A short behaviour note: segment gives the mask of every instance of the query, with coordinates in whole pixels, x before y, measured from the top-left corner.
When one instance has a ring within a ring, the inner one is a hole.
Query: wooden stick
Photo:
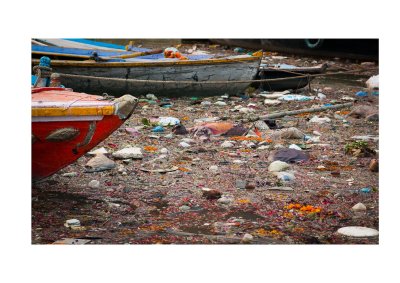
[[[280,112],[274,113],[267,115],[257,117],[250,119],[249,123],[250,122],[253,122],[259,120],[263,120],[281,118],[281,117],[295,115],[309,112],[309,113],[326,111],[329,110],[339,109],[353,106],[353,103],[349,102],[349,103],[340,104],[329,106],[324,106],[316,108],[310,108],[297,110]]]
[[[131,54],[121,55],[106,57],[102,57],[108,59],[113,59],[117,58],[124,59],[131,58],[148,55],[154,54],[158,54],[163,52],[163,50],[161,49],[156,49],[154,50],[142,52],[136,52]]]

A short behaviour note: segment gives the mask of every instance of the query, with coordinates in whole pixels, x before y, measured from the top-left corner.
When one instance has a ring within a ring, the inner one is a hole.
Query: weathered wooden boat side
[[[163,95],[221,95],[226,93],[233,94],[237,94],[244,91],[250,83],[235,83],[235,81],[250,80],[254,78],[258,70],[261,58],[250,56],[244,56],[237,58],[231,58],[199,60],[177,61],[147,60],[140,60],[129,62],[112,62],[108,63],[80,61],[79,62],[56,60],[52,60],[51,65],[54,72],[65,74],[73,74],[82,76],[101,77],[99,78],[62,77],[62,83],[78,91],[99,94],[106,93],[114,95],[121,95],[127,93],[143,94],[152,93]],[[227,81],[226,83],[204,84],[200,83],[211,81]],[[176,83],[157,83],[151,81],[176,81]],[[133,82],[128,79],[145,80],[149,82]],[[194,82],[197,84],[180,83],[182,82]],[[38,63],[38,60],[33,60],[34,65]],[[122,80],[112,80],[112,78],[117,78]]]
[[[106,138],[113,132],[120,127],[125,120],[132,114],[136,106],[134,97],[127,95],[112,101],[104,100],[99,96],[73,92],[71,89],[44,87],[45,88],[32,88],[32,176],[34,180],[38,180],[47,177],[75,161],[80,157]]]

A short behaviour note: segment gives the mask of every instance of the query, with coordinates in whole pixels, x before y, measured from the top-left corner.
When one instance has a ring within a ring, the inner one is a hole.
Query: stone
[[[278,160],[271,163],[268,168],[268,171],[273,172],[278,172],[283,171],[291,167],[290,166],[288,163],[281,161]]]
[[[227,106],[227,103],[222,101],[218,101],[214,103],[214,105],[221,106]]]
[[[100,148],[89,152],[86,154],[94,156],[98,154],[108,154],[108,151],[103,147]]]
[[[220,198],[216,201],[219,203],[224,204],[228,204],[232,203],[233,200],[230,198],[224,196]]]
[[[203,195],[203,197],[210,200],[217,199],[221,198],[222,195],[220,191],[213,189],[208,188],[204,188],[202,189]]]
[[[215,173],[217,173],[219,171],[219,167],[217,165],[213,165],[209,167],[209,170]]]
[[[360,226],[347,226],[349,227],[345,227],[338,229],[338,233],[346,236],[357,237],[371,237],[378,236],[379,234],[378,230],[371,228],[364,227]]]
[[[224,141],[221,145],[222,148],[229,148],[234,147],[234,144],[232,142],[228,141]]]
[[[88,187],[94,189],[96,189],[100,187],[100,182],[97,180],[93,180],[89,182]]]
[[[127,147],[123,149],[113,153],[112,156],[117,159],[125,159],[130,158],[137,159],[141,159],[143,158],[143,154],[141,148],[135,147]]]
[[[185,142],[180,142],[179,145],[180,146],[185,148],[190,147],[190,144],[189,144]]]
[[[245,107],[243,107],[239,109],[239,113],[248,114],[246,113],[254,112],[255,110],[251,108]]]
[[[70,172],[62,174],[63,177],[74,177],[78,176],[78,173],[76,172]]]
[[[280,105],[282,102],[280,100],[274,99],[265,99],[264,101],[264,105],[271,106]]]
[[[182,211],[189,211],[191,208],[190,207],[186,205],[181,205],[183,206],[179,207],[179,210]]]
[[[97,172],[101,171],[108,170],[115,168],[116,166],[115,162],[106,157],[104,154],[97,154],[97,155],[88,161],[85,166],[87,167],[87,172]]]
[[[238,179],[234,182],[236,182],[236,188],[241,189],[245,189],[246,185],[247,185],[247,181],[239,179]]]
[[[248,190],[254,190],[256,187],[257,186],[253,183],[248,183],[247,185],[246,183],[245,189]]]
[[[242,241],[244,243],[248,243],[252,242],[253,238],[254,237],[250,234],[247,233],[243,236]]]
[[[365,205],[361,203],[358,203],[352,207],[352,210],[356,212],[361,212],[366,211],[366,207]]]
[[[255,122],[254,125],[258,130],[265,131],[270,129],[268,125],[265,121],[259,120]]]
[[[160,151],[160,153],[164,154],[168,154],[169,152],[167,148],[162,148]]]
[[[326,99],[327,96],[326,95],[322,93],[318,93],[317,96],[319,100],[323,100]]]
[[[299,146],[295,144],[291,144],[289,147],[291,149],[302,150]]]

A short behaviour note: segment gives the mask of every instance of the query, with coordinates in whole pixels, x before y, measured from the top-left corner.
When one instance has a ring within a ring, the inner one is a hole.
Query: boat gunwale
[[[222,58],[194,60],[167,61],[138,62],[105,62],[85,61],[63,60],[52,60],[51,63],[52,66],[62,66],[83,67],[87,67],[94,68],[98,67],[105,68],[128,67],[164,67],[186,65],[192,66],[199,65],[213,65],[226,64],[243,63],[256,61],[258,60],[261,64],[261,56],[249,56],[251,57],[231,58]],[[37,64],[41,61],[38,59],[32,59],[32,63]]]

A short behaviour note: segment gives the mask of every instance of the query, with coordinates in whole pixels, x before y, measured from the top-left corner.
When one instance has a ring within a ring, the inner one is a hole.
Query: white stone
[[[252,112],[256,111],[255,110],[251,108],[243,107],[239,109],[239,112],[244,114]]]
[[[218,101],[214,103],[214,105],[221,106],[226,106],[227,104],[227,103],[222,101]]]
[[[291,149],[302,150],[300,147],[295,144],[292,144],[288,147]]]
[[[253,240],[253,236],[250,234],[247,233],[243,236],[242,241],[244,243],[249,243]]]
[[[378,230],[370,228],[358,226],[347,226],[349,227],[345,227],[338,229],[338,233],[343,235],[355,237],[371,237],[378,236],[379,234]]]
[[[229,148],[234,147],[234,144],[232,142],[228,141],[224,141],[221,145],[222,148]]]
[[[100,187],[100,182],[97,180],[93,180],[89,182],[88,187],[94,189],[96,189]]]
[[[288,163],[277,160],[271,163],[268,168],[268,171],[273,172],[278,172],[283,171],[291,167],[290,166]]]
[[[128,158],[139,159],[143,158],[143,154],[141,148],[133,147],[127,147],[123,149],[113,153],[113,157],[117,159],[126,159]]]
[[[160,151],[160,153],[164,154],[168,154],[169,152],[167,148],[162,148]]]
[[[190,144],[189,144],[185,142],[180,142],[179,145],[180,146],[185,148],[190,147]]]
[[[202,100],[201,105],[207,106],[213,104],[209,101],[203,101]]]
[[[242,164],[246,162],[238,159],[231,161],[235,164]]]
[[[282,103],[280,100],[269,99],[265,99],[264,102],[265,105],[271,106],[278,105]]]
[[[93,155],[93,156],[97,154],[106,154],[109,152],[103,147],[100,148],[93,151],[88,152],[89,155]]]
[[[232,203],[233,200],[230,198],[228,198],[224,196],[220,198],[216,201],[219,203],[224,204],[228,204]]]
[[[67,172],[69,173],[65,173],[61,176],[66,177],[74,177],[78,176],[78,173],[76,172]]]
[[[218,172],[219,168],[217,165],[213,165],[209,167],[209,170],[215,173]]]
[[[356,212],[366,211],[366,206],[362,203],[358,203],[352,207],[352,210]]]
[[[315,116],[308,121],[311,123],[317,123],[321,124],[324,123],[331,122],[331,119],[327,117],[323,117],[321,118],[317,116]]]

